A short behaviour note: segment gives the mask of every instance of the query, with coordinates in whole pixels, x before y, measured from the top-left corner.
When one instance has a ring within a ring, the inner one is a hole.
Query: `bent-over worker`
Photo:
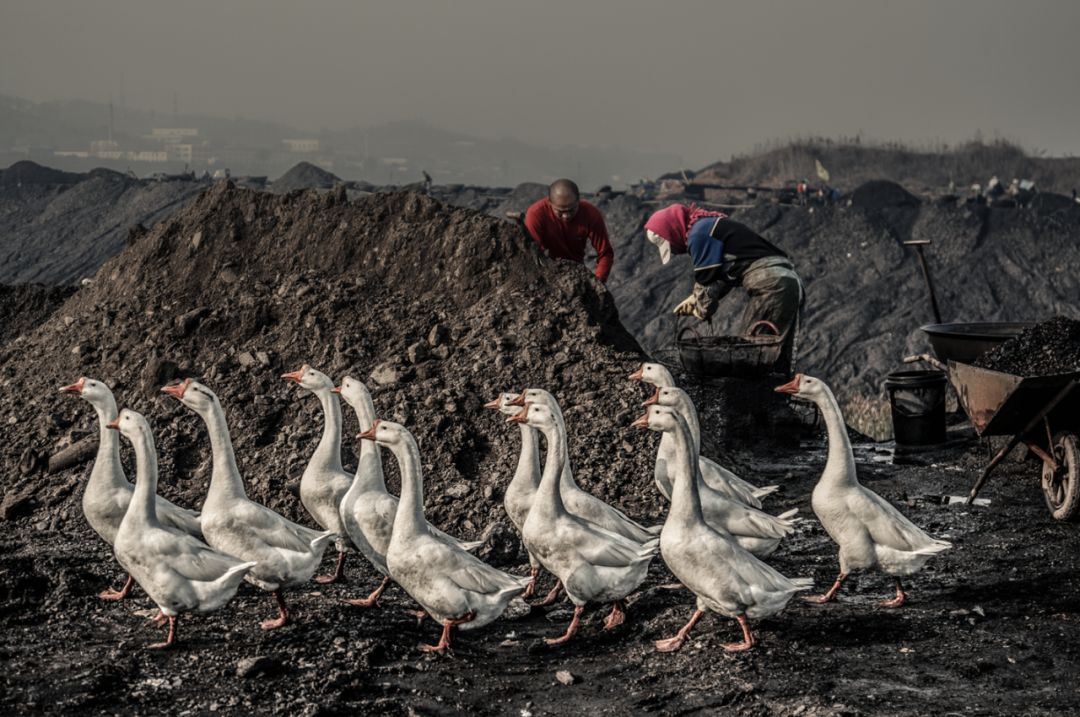
[[[558,179],[550,185],[548,197],[537,201],[529,207],[523,219],[527,232],[552,258],[567,259],[580,263],[584,263],[586,241],[590,242],[597,255],[595,277],[605,283],[612,268],[614,254],[603,217],[598,209],[590,203],[581,199],[577,185],[569,179]]]
[[[667,264],[672,254],[690,254],[694,269],[694,292],[674,308],[676,315],[692,315],[703,321],[711,321],[719,301],[738,285],[747,290],[750,301],[742,320],[742,334],[747,334],[757,321],[766,320],[775,325],[784,339],[782,351],[775,366],[777,370],[787,372],[793,369],[795,342],[804,293],[801,281],[785,253],[745,225],[730,219],[724,213],[705,211],[693,205],[675,204],[652,214],[645,226],[646,238],[658,248],[662,263]]]

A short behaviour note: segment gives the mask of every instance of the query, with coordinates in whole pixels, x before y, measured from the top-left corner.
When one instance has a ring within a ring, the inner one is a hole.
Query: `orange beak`
[[[521,424],[527,424],[527,417],[530,404],[525,404],[520,412],[511,417],[507,419],[507,422],[513,422]]]
[[[107,424],[106,428],[117,430],[119,429],[119,416]]]
[[[342,390],[342,386],[337,386],[333,388],[332,387],[331,392],[335,393],[340,394]]]
[[[86,379],[85,377],[81,377],[76,383],[59,388],[60,392],[64,393],[81,394],[85,385]]]
[[[659,400],[660,392],[660,388],[657,388],[651,397],[644,402],[643,402],[642,406],[646,407],[657,404]]]
[[[484,404],[484,408],[494,409],[498,410],[501,406],[501,397],[498,397]]]
[[[510,401],[509,401],[507,405],[516,406],[525,406],[524,392],[518,396]]]
[[[192,378],[187,378],[182,382],[162,387],[161,391],[172,396],[177,399],[181,400],[187,388],[192,382]]]
[[[646,413],[636,419],[632,422],[631,427],[647,429],[649,428],[648,417],[648,413]]]
[[[300,383],[302,377],[309,367],[306,363],[298,370],[293,372],[282,374],[281,379],[292,381],[298,384]]]
[[[798,393],[802,374],[800,373],[795,375],[791,381],[774,389],[777,392],[795,395]]]
[[[357,434],[356,438],[360,440],[368,440],[375,441],[376,430],[380,422],[380,419],[376,419],[368,430]]]
[[[629,376],[629,380],[643,381],[643,367],[641,367]]]

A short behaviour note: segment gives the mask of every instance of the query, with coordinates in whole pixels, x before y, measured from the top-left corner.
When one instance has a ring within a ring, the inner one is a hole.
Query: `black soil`
[[[1080,321],[1059,316],[1031,327],[979,357],[975,362],[976,366],[1025,377],[1058,375],[1080,371]]]

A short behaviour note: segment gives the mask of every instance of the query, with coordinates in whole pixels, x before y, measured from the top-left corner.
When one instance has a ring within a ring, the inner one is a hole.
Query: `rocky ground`
[[[1080,706],[1078,628],[1080,620],[1078,537],[1074,526],[1052,522],[1043,506],[1032,463],[1009,463],[985,490],[990,506],[941,505],[939,496],[965,493],[986,453],[976,444],[927,466],[892,466],[880,447],[857,446],[861,478],[931,532],[956,545],[910,582],[911,602],[900,610],[880,610],[875,602],[890,595],[890,583],[878,574],[851,580],[836,603],[824,607],[793,603],[783,614],[754,626],[761,644],[749,654],[725,655],[718,645],[737,638],[737,625],[715,616],[703,620],[681,653],[654,653],[651,641],[674,634],[693,609],[689,594],[658,587],[672,579],[658,562],[630,608],[628,623],[611,633],[600,633],[601,610],[590,611],[579,640],[558,649],[544,647],[540,639],[563,631],[570,612],[567,604],[521,611],[482,630],[461,634],[453,657],[423,656],[415,645],[438,638],[434,624],[416,625],[406,595],[392,587],[377,610],[353,608],[339,601],[366,593],[378,580],[372,570],[356,562],[347,568],[347,583],[294,590],[295,624],[266,634],[256,624],[272,612],[271,600],[246,585],[223,612],[181,621],[181,645],[169,654],[145,650],[162,632],[147,622],[153,607],[139,590],[126,603],[104,603],[94,596],[107,584],[118,585],[122,577],[105,546],[79,521],[60,531],[32,525],[3,533],[0,653],[5,664],[1,705],[15,713],[103,713],[478,714],[483,715],[644,714],[833,715],[1070,715]],[[825,460],[820,444],[810,443],[800,451],[739,455],[739,467],[785,487],[767,506],[774,511],[796,506],[809,515],[809,492]],[[771,561],[787,575],[813,575],[819,590],[828,586],[836,573],[835,547],[811,517]],[[500,470],[500,481],[508,479],[513,465]]]

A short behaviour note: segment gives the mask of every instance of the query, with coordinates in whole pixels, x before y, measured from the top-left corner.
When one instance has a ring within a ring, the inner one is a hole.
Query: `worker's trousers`
[[[785,257],[772,256],[759,259],[750,265],[742,277],[742,287],[747,291],[750,300],[743,316],[742,333],[746,334],[757,321],[766,320],[776,325],[784,339],[782,351],[774,369],[785,374],[793,373],[797,349],[797,337],[801,310],[805,297],[802,284],[791,262]]]

